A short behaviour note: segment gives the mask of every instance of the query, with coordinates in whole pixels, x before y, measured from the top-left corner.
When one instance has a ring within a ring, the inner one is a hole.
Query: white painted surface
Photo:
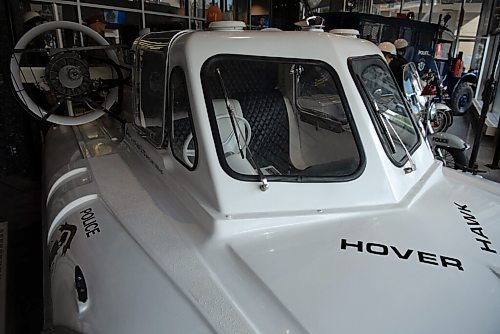
[[[200,156],[196,169],[190,172],[174,158],[169,148],[157,150],[129,124],[123,143],[112,154],[87,158],[91,183],[76,184],[63,193],[55,192],[48,208],[54,216],[57,208],[70,208],[57,220],[78,227],[71,246],[63,256],[61,249],[55,252],[51,271],[54,323],[89,333],[369,333],[498,333],[500,326],[500,279],[497,274],[500,263],[498,253],[482,250],[478,232],[487,236],[492,250],[500,251],[500,191],[497,184],[441,167],[424,143],[412,154],[418,169],[408,175],[389,161],[358,91],[347,68],[347,57],[357,55],[380,54],[376,46],[366,41],[337,37],[327,33],[295,32],[197,32],[180,37],[172,48],[171,65],[185,67]],[[211,56],[228,53],[321,60],[333,67],[340,77],[366,156],[366,167],[357,179],[344,182],[312,183],[270,182],[270,189],[262,193],[258,182],[238,181],[224,172],[217,157],[200,80],[201,65]],[[74,265],[81,266],[87,282],[89,302],[79,310],[74,290]],[[85,228],[83,215],[90,207],[100,230],[91,234]],[[62,240],[62,231],[51,226],[49,249]],[[441,255],[460,261],[460,266],[443,266]],[[351,246],[342,249],[342,238],[351,243],[363,242],[362,252]],[[95,190],[97,194],[91,201],[73,202]],[[474,217],[467,221],[459,206],[465,205]],[[387,255],[376,254],[386,249]],[[473,221],[479,225],[466,225]]]

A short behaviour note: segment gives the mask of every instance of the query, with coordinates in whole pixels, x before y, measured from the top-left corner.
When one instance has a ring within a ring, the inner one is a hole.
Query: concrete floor
[[[21,174],[0,178],[0,221],[7,220],[9,224],[9,235],[7,297],[7,334],[21,333],[25,334],[38,333],[42,330],[42,254],[40,181],[39,177],[31,177]],[[479,168],[485,171],[481,176],[500,183],[500,170],[492,170],[484,166],[491,163],[495,146],[494,137],[483,137],[481,147],[478,158]],[[474,129],[470,124],[470,116],[456,117],[453,125],[448,131],[459,136],[472,145],[474,133]]]
[[[495,137],[482,135],[481,143],[477,158],[478,168],[481,173],[477,174],[485,178],[493,181],[500,182],[500,169],[492,169],[485,166],[492,163],[496,144],[495,141]],[[469,112],[464,117],[454,116],[454,122],[447,132],[454,134],[466,141],[472,148],[467,151],[467,156],[470,157],[474,141],[475,131],[475,126],[473,126],[477,121],[474,115]]]

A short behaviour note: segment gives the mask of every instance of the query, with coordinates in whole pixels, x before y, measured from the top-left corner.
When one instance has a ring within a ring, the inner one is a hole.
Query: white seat
[[[227,109],[226,103],[224,99],[214,99],[212,102],[217,121],[217,124],[224,153],[228,165],[235,171],[242,174],[255,174],[254,169],[246,158],[241,159],[237,136],[242,149],[244,158],[246,155],[246,149],[251,139],[251,130],[250,125],[247,120],[243,117],[241,106],[238,100],[234,99],[229,99],[228,101],[230,106],[234,113],[235,124],[238,132],[236,137],[231,121],[231,117]]]
[[[225,155],[234,154],[239,153],[238,143],[231,122],[231,118],[228,112],[225,100],[221,99],[212,100],[219,130],[219,132]],[[247,120],[243,118],[241,106],[238,100],[232,99],[228,99],[229,103],[234,113],[235,124],[238,128],[238,139],[240,139],[240,144],[244,152],[251,139],[251,130]]]

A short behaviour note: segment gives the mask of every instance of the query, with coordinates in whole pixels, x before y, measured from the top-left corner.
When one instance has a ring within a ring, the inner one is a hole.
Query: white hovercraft
[[[97,91],[124,69],[114,66],[105,73],[77,54],[86,48],[50,51],[48,67],[26,67],[21,60],[30,37],[17,46],[11,65],[13,81],[21,100],[35,116],[60,124],[52,127],[47,135],[45,153],[46,286],[46,331],[52,333],[421,333],[470,333],[495,334],[500,332],[500,192],[498,184],[448,168],[434,158],[377,47],[368,41],[321,32],[244,31],[242,22],[218,22],[208,31],[149,33],[134,42],[131,93],[123,97],[122,125],[112,117],[111,105],[119,98],[116,85]],[[54,107],[40,107],[23,87],[30,85],[52,96]],[[92,35],[86,28],[58,22],[40,26],[31,36],[62,26]],[[72,108],[73,116],[64,115],[66,102],[84,106]],[[115,48],[103,48],[116,61]]]

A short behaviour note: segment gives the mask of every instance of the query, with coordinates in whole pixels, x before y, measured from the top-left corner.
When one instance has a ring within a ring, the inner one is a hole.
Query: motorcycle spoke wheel
[[[431,120],[431,124],[434,132],[443,132],[447,130],[449,122],[448,118],[445,112],[438,110],[435,115],[433,119]]]
[[[445,166],[454,169],[461,169],[467,165],[467,159],[464,152],[460,150],[456,149],[441,147],[436,147],[434,151],[437,158],[443,162]]]

